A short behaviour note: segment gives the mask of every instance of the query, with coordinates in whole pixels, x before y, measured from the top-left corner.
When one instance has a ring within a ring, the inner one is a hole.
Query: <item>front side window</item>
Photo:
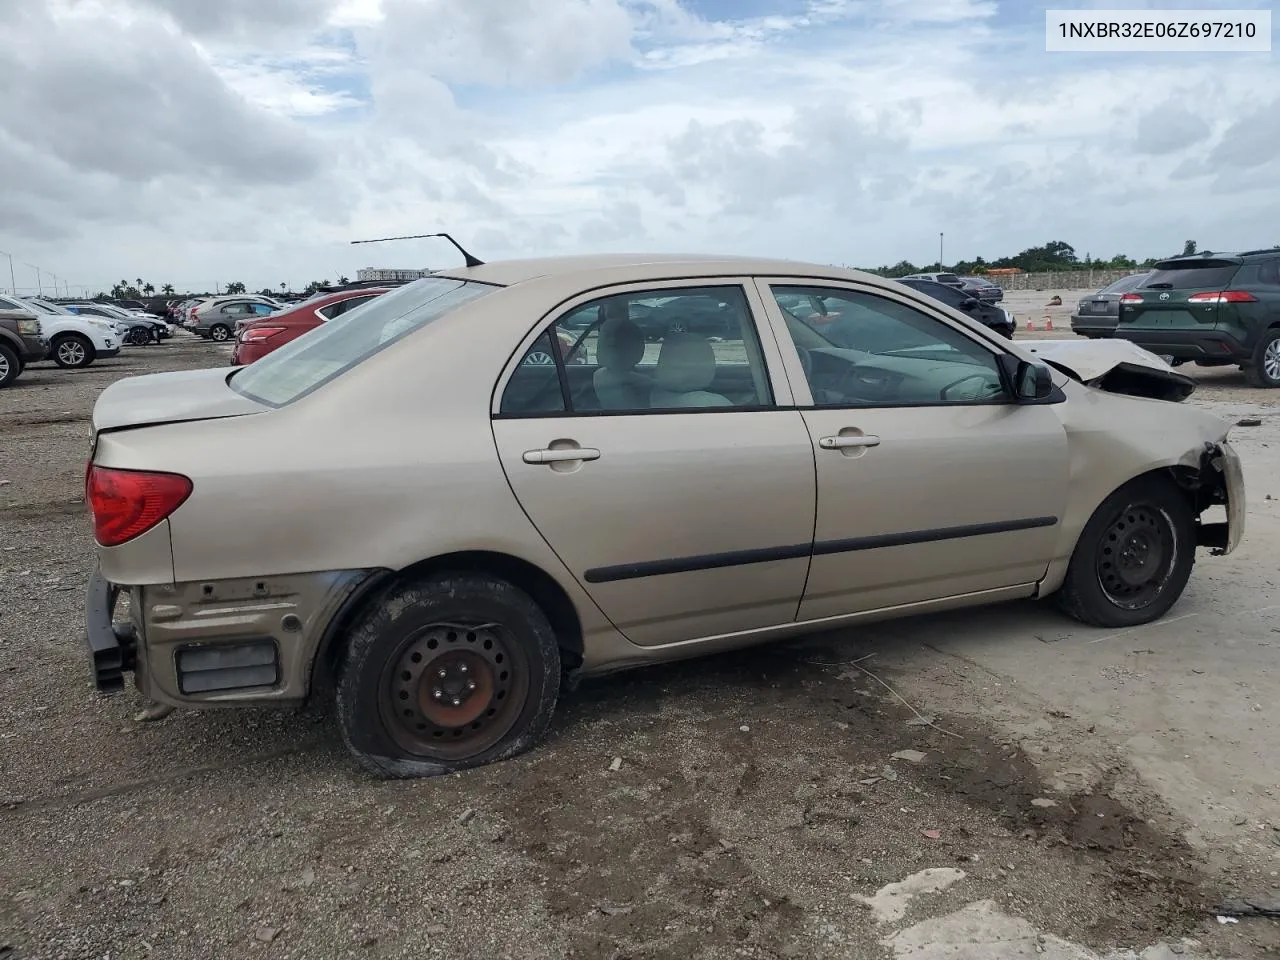
[[[499,412],[510,415],[531,415],[546,411],[547,393],[555,386],[568,394],[560,399],[564,410],[575,413],[638,413],[744,409],[774,404],[755,324],[743,289],[739,284],[629,292],[600,298],[571,309],[548,328],[522,358],[506,387]]]
[[[995,353],[937,319],[914,308],[884,297],[862,292],[775,285],[772,289],[799,355],[816,406],[859,407],[1003,402],[1008,400]],[[819,325],[802,319],[787,310],[787,302],[796,296],[822,296],[832,319]]]
[[[313,391],[411,333],[486,294],[502,288],[489,284],[434,276],[421,279],[382,296],[362,310],[350,312],[327,323],[305,336],[294,340],[234,374],[229,382],[232,388],[249,398],[272,406],[286,405]]]

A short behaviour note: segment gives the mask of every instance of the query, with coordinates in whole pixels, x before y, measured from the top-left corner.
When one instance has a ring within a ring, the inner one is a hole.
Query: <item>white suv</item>
[[[0,297],[0,305],[7,303],[13,304],[13,309],[24,309],[39,316],[43,333],[50,343],[49,358],[63,368],[87,367],[97,359],[113,357],[119,354],[121,347],[121,338],[114,324],[104,319],[76,315],[56,304],[37,298],[16,300]]]

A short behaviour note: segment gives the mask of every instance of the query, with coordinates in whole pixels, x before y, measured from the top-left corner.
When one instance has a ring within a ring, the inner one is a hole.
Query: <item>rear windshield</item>
[[[1149,274],[1143,273],[1127,276],[1119,279],[1097,291],[1098,294],[1112,294],[1128,292],[1135,289],[1145,281]]]
[[[492,285],[439,277],[429,277],[418,280],[348,311],[276,350],[256,362],[236,372],[229,382],[233,389],[252,400],[276,407],[286,405],[313,391],[387,347],[468,302],[501,288]]]
[[[1182,290],[1187,289],[1198,289],[1215,290],[1227,287],[1239,267],[1235,264],[1218,262],[1199,266],[1181,266],[1170,269],[1156,269],[1142,287],[1149,288]]]

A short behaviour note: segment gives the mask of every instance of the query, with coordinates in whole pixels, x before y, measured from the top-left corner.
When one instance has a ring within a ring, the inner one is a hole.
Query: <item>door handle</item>
[[[862,448],[878,446],[881,442],[879,436],[869,435],[853,435],[849,436],[834,436],[822,437],[819,442],[821,449],[836,450],[851,448]]]
[[[598,448],[565,448],[532,450],[524,452],[522,459],[526,464],[548,464],[561,462],[584,461],[600,460],[601,452]]]

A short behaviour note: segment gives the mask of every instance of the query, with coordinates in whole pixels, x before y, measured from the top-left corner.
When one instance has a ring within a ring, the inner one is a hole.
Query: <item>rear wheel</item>
[[[1274,328],[1266,331],[1256,346],[1250,363],[1242,367],[1247,382],[1252,386],[1268,388],[1280,388],[1280,328]]]
[[[22,368],[17,354],[7,345],[0,343],[0,388],[9,386],[19,375]]]
[[[1103,501],[1084,528],[1072,556],[1065,581],[1056,599],[1060,607],[1072,617],[1088,624],[1105,627],[1128,627],[1150,622],[1164,615],[1179,598],[1193,569],[1195,542],[1195,516],[1185,496],[1171,481],[1156,477],[1143,477],[1126,484]]]
[[[52,356],[55,363],[59,366],[65,368],[78,368],[88,366],[93,362],[96,352],[91,341],[87,338],[78,334],[69,334],[55,339],[52,344]]]
[[[210,329],[210,338],[217,342],[223,342],[228,341],[231,337],[231,332],[230,328],[222,324],[215,324]]]
[[[405,778],[441,775],[515,756],[534,746],[549,724],[559,690],[561,663],[555,635],[544,613],[527,594],[501,579],[470,573],[438,576],[392,588],[354,629],[338,675],[336,696],[338,719],[345,741],[361,765],[378,776]]]

